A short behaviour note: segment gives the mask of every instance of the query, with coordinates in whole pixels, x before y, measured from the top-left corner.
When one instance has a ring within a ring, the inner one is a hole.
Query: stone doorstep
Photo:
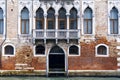
[[[117,66],[120,67],[120,63],[118,63]]]
[[[22,70],[24,68],[20,67],[15,67],[16,70]]]
[[[25,70],[34,70],[34,67],[27,67],[25,68],[23,69]]]
[[[27,66],[27,64],[15,64],[15,66]]]
[[[120,52],[118,52],[117,55],[120,56]]]
[[[120,61],[120,58],[118,56],[117,61]]]

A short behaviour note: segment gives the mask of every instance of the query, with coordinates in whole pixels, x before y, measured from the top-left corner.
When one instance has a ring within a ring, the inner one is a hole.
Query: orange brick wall
[[[109,57],[96,57],[95,54],[95,46],[102,43],[103,44],[109,45],[108,46],[111,47],[110,45],[111,45],[113,44],[109,42],[104,38],[99,38],[99,39],[93,42],[89,43],[80,43],[81,49],[81,55],[76,57],[75,56],[71,57],[68,58],[68,69],[71,70],[116,70],[117,68],[117,60],[116,56],[113,56],[113,54],[115,51],[115,48],[114,50],[114,51],[113,51],[109,50],[112,51],[108,54],[110,54]]]

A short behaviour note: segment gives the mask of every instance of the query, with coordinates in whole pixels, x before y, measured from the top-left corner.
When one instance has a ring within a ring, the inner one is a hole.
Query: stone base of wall
[[[88,76],[90,77],[91,76],[95,77],[93,76],[98,77],[105,77],[103,76],[108,77],[120,77],[120,71],[112,70],[68,70],[68,74],[64,76],[76,77],[77,75],[78,77],[85,76],[85,77]],[[0,76],[45,76],[43,77],[48,76],[46,74],[46,70],[37,70],[33,71],[21,70],[1,70],[0,72]]]
[[[28,70],[0,70],[0,76],[46,76],[46,70],[36,70],[32,71]]]
[[[120,77],[120,71],[112,70],[69,70],[68,72],[68,76],[91,76],[95,77],[93,76],[98,77],[108,77],[106,76],[111,77]]]

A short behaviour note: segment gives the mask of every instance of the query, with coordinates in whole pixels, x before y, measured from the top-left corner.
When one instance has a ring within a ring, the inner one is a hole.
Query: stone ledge
[[[69,76],[120,76],[120,71],[114,70],[69,70],[68,73]]]
[[[118,64],[116,65],[120,67],[120,63],[116,63]]]
[[[120,49],[120,46],[115,47],[118,49]]]
[[[45,76],[46,74],[46,70],[36,70],[32,71],[24,70],[0,70],[0,76]]]
[[[120,58],[117,58],[117,61],[120,61]]]

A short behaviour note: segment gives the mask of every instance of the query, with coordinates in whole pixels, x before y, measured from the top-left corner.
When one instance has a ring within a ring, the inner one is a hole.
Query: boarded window
[[[24,34],[28,34],[29,32],[29,12],[27,8],[23,8],[23,10],[21,12],[21,33]]]
[[[55,10],[52,8],[51,8],[46,12],[48,13],[47,18],[47,24],[48,26],[47,25],[48,29],[55,29]]]
[[[45,47],[41,45],[37,45],[39,46],[36,46],[36,55],[44,55],[45,53]]]
[[[84,34],[92,34],[92,12],[91,8],[87,7],[84,12]]]
[[[114,6],[110,12],[110,33],[113,34],[118,34],[118,11]]]
[[[3,15],[3,11],[0,7],[0,34],[3,34],[4,28],[4,24]]]
[[[66,10],[63,8],[62,7],[59,11],[59,17],[58,15],[59,20],[58,25],[59,23],[59,29],[66,29],[66,19],[67,21],[66,16]]]
[[[5,55],[14,55],[14,50],[13,46],[9,45],[7,46],[5,46]]]
[[[76,46],[71,46],[69,49],[69,54],[72,55],[78,55],[79,53],[79,48]]]
[[[74,8],[73,7],[70,11],[70,29],[77,29],[77,10]]]
[[[43,11],[40,7],[36,12],[36,29],[43,29],[44,27],[44,18],[43,14],[45,13]]]
[[[97,54],[100,55],[107,55],[107,48],[106,47],[101,45],[101,47],[100,45],[97,49]]]

